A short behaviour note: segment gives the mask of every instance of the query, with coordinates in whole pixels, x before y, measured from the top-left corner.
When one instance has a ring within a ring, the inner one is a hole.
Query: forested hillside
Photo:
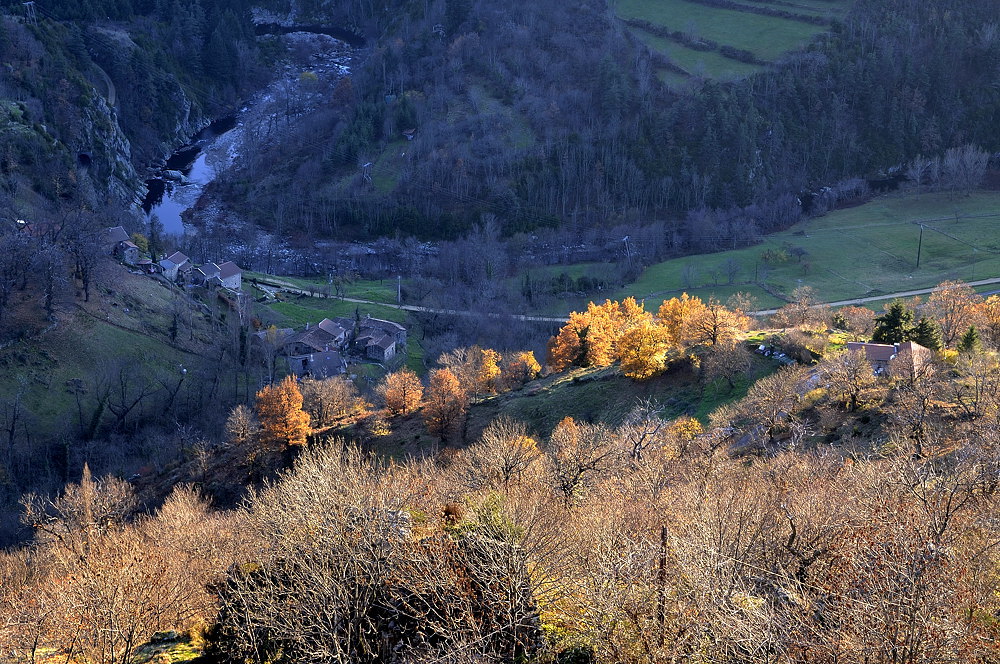
[[[393,24],[360,69],[335,94],[330,108],[314,114],[297,143],[249,158],[241,174],[230,179],[228,200],[265,227],[276,209],[290,209],[321,232],[369,236],[399,232],[433,238],[453,237],[469,229],[485,211],[497,215],[505,235],[541,227],[583,228],[681,218],[690,210],[717,210],[668,224],[664,246],[674,253],[751,242],[760,234],[787,225],[799,212],[794,195],[812,186],[831,185],[847,199],[858,195],[858,178],[874,177],[917,156],[968,143],[996,151],[996,62],[1000,41],[991,7],[967,0],[906,1],[860,0],[806,50],[789,54],[754,76],[730,82],[709,81],[682,93],[671,92],[654,74],[663,57],[646,49],[603,2],[562,3],[506,2],[452,2],[414,3],[393,12]]]

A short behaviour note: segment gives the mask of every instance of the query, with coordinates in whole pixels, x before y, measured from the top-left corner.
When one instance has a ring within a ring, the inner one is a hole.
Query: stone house
[[[223,286],[232,290],[241,290],[242,271],[233,261],[228,261],[218,265],[219,272],[218,276]]]

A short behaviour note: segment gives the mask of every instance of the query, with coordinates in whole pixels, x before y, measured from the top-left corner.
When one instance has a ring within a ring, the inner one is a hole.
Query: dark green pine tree
[[[961,339],[958,346],[959,353],[972,354],[980,352],[982,348],[980,336],[976,327],[972,324]]]
[[[942,334],[938,323],[934,320],[923,316],[914,327],[907,331],[906,336],[907,339],[932,350],[940,350],[943,346]]]
[[[907,339],[907,334],[913,325],[914,313],[903,300],[893,300],[883,315],[876,316],[873,333],[871,339],[872,343],[887,344],[901,343]]]

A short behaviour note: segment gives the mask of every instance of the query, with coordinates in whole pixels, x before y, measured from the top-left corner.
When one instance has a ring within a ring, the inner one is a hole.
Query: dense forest
[[[449,239],[468,231],[484,212],[497,216],[504,235],[556,226],[575,234],[624,222],[637,226],[670,219],[659,242],[640,250],[676,253],[746,243],[797,218],[796,194],[823,186],[833,187],[832,202],[864,195],[864,178],[877,178],[921,155],[938,156],[947,148],[972,143],[991,152],[997,150],[996,23],[990,7],[963,0],[912,2],[862,0],[807,49],[788,54],[759,74],[731,82],[707,81],[689,93],[674,93],[655,78],[658,55],[641,46],[603,2],[559,3],[451,1],[409,4],[395,11],[390,35],[378,41],[358,72],[334,94],[334,105],[314,114],[296,139],[253,157],[229,180],[229,202],[266,227],[277,210],[286,210],[316,232],[367,237],[397,233]],[[358,167],[376,161],[374,184]]]

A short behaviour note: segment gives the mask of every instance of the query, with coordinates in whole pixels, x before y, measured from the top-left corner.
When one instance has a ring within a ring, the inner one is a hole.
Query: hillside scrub
[[[707,431],[688,418],[664,420],[655,405],[642,404],[619,426],[566,419],[537,441],[516,421],[502,418],[467,448],[400,462],[382,461],[336,439],[307,448],[293,467],[235,511],[214,511],[192,490],[180,489],[154,514],[135,517],[127,484],[85,477],[54,501],[32,501],[36,538],[29,548],[0,555],[0,646],[17,661],[31,661],[33,648],[118,663],[158,629],[204,631],[215,656],[227,661],[387,661],[428,662],[463,652],[476,661],[543,660],[587,652],[587,661],[665,662],[691,659],[809,661],[831,658],[891,663],[905,647],[913,663],[989,657],[999,638],[991,616],[998,608],[995,574],[1000,533],[990,516],[997,508],[996,418],[1000,412],[995,356],[979,353],[951,369],[931,365],[917,375],[874,376],[837,357],[821,365],[818,391],[802,369],[792,367],[756,384],[746,400],[716,414]],[[72,615],[72,630],[54,615]]]

